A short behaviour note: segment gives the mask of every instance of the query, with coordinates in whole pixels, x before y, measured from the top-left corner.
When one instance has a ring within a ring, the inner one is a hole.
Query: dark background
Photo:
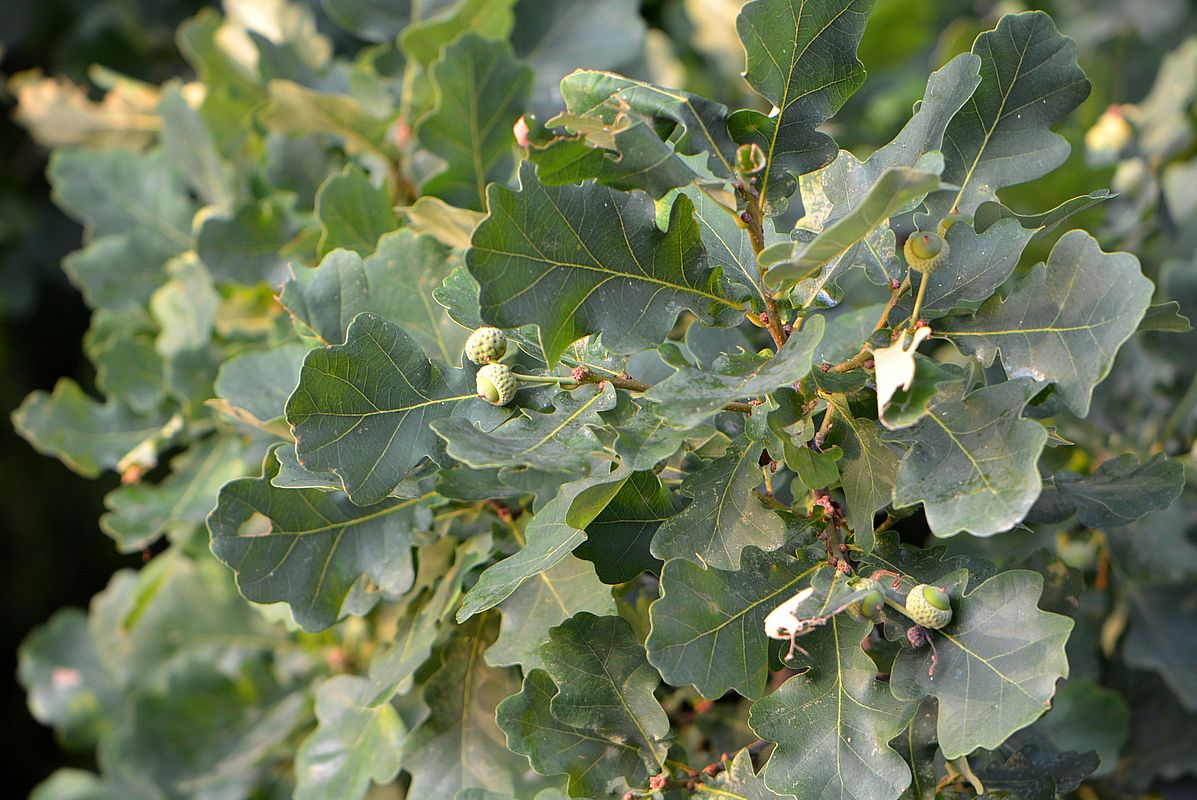
[[[63,255],[79,246],[80,228],[51,205],[44,175],[46,153],[28,139],[11,118],[12,98],[0,87],[0,511],[0,739],[7,797],[23,797],[58,765],[88,766],[92,757],[60,752],[52,731],[38,724],[30,715],[16,680],[16,650],[28,631],[65,605],[85,606],[118,567],[139,565],[139,556],[121,556],[97,527],[104,494],[116,485],[115,475],[92,481],[72,473],[58,461],[38,454],[14,433],[9,416],[29,391],[52,388],[59,376],[74,376],[87,385],[92,375],[81,349],[81,338],[88,325],[89,312],[58,266]],[[78,82],[86,81],[88,65],[99,63],[136,78],[157,82],[185,70],[174,43],[174,28],[204,4],[198,0],[3,0],[0,4],[0,71],[4,79],[34,67],[49,75],[65,75]]]

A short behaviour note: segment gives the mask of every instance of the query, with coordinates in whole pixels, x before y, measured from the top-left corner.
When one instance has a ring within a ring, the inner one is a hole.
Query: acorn
[[[489,403],[500,406],[510,403],[516,392],[516,380],[510,368],[506,364],[493,363],[483,366],[478,372],[476,378],[476,386],[478,395]]]
[[[853,588],[862,589],[871,587],[871,591],[857,602],[851,604],[847,609],[849,614],[853,619],[880,622],[884,599],[878,582],[870,578],[854,578],[849,585]]]
[[[912,589],[906,597],[905,606],[912,620],[923,627],[935,630],[943,628],[951,621],[953,615],[949,595],[941,588],[925,584],[919,584]]]
[[[910,269],[928,274],[946,262],[950,251],[949,246],[942,236],[935,232],[917,231],[907,239],[903,251]]]
[[[507,352],[507,337],[502,330],[492,327],[482,327],[475,330],[468,338],[465,347],[465,354],[470,361],[479,365],[492,363],[499,360]]]

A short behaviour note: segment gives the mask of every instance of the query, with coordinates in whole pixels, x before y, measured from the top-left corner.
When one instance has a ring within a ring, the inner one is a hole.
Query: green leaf
[[[934,584],[947,573],[962,569],[968,571],[968,590],[995,574],[994,565],[978,557],[965,555],[947,555],[949,547],[941,546],[924,548],[901,543],[899,536],[893,530],[877,534],[875,548],[861,561],[869,570],[884,569],[895,573],[908,582]]]
[[[707,193],[694,186],[687,186],[680,191],[693,203],[702,241],[711,266],[722,269],[724,278],[748,288],[750,294],[763,298],[759,282],[760,271],[749,233],[741,224],[736,214],[730,212],[727,206],[717,202]],[[774,225],[763,225],[764,241],[767,246],[787,241],[787,237],[778,232]]]
[[[499,605],[503,620],[499,637],[486,653],[487,663],[493,666],[519,666],[526,672],[543,666],[538,653],[538,646],[548,639],[548,631],[582,610],[599,616],[616,613],[616,606],[609,589],[597,577],[592,564],[567,554],[562,560],[537,575],[535,580],[525,581]]]
[[[162,263],[167,256],[153,244],[131,233],[94,238],[84,249],[74,251],[64,258],[62,265],[71,281],[81,292],[88,305],[95,308],[121,310],[144,304],[155,290],[167,279]]]
[[[894,664],[889,685],[897,698],[913,701],[930,694],[939,700],[938,741],[946,759],[958,758],[979,747],[994,749],[1016,731],[1030,724],[1048,709],[1057,678],[1067,677],[1068,667],[1064,646],[1073,625],[1072,619],[1039,610],[1036,606],[1044,584],[1040,574],[1024,570],[1013,570],[996,574],[965,595],[962,588],[968,572],[960,571],[944,577],[940,584],[949,591],[953,608],[952,622],[932,635],[937,659],[932,672],[932,649],[902,650]]]
[[[114,469],[129,452],[160,432],[167,421],[167,415],[160,410],[144,414],[133,411],[114,399],[102,404],[91,398],[72,380],[63,377],[56,383],[53,393],[38,391],[28,395],[12,416],[13,427],[39,452],[58,458],[72,470],[86,477],[96,477],[105,469]]]
[[[112,235],[127,235],[135,238],[163,259],[190,248],[192,244],[191,223],[195,208],[179,176],[173,169],[162,152],[139,154],[119,147],[101,151],[81,149],[55,151],[47,174],[53,187],[55,202],[68,213],[84,223],[89,239]]]
[[[170,163],[206,204],[225,209],[231,208],[235,195],[233,169],[222,161],[215,142],[200,113],[186,101],[178,84],[167,84],[157,108],[162,120],[162,146]]]
[[[751,754],[748,749],[742,749],[735,755],[728,768],[717,776],[714,783],[719,797],[725,797],[731,800],[785,800],[782,796],[772,792],[754,770]]]
[[[526,544],[519,552],[487,568],[467,594],[457,614],[457,622],[462,622],[474,615],[493,607],[508,597],[526,581],[562,561],[585,537],[584,529],[608,504],[629,477],[630,471],[622,465],[610,473],[582,478],[562,485],[554,498],[536,513],[525,532]]]
[[[832,261],[849,255],[867,235],[899,211],[939,187],[938,172],[902,167],[895,167],[883,173],[869,191],[851,211],[826,228],[805,246],[786,244],[776,245],[760,254],[760,262],[769,267],[764,276],[766,284],[776,289],[788,289],[800,281],[815,275]]]
[[[518,690],[518,681],[512,670],[489,668],[481,655],[494,639],[497,619],[480,617],[459,628],[444,650],[441,666],[428,680],[422,695],[430,713],[406,738],[402,747],[402,763],[412,777],[409,793],[412,797],[450,798],[463,788],[476,787],[511,793],[515,776],[528,768],[525,761],[506,749],[502,733],[495,723],[495,710],[501,701]]]
[[[701,165],[701,155],[687,160],[657,134],[652,118],[634,115],[621,105],[618,94],[592,108],[590,95],[581,92],[582,102],[574,102],[574,96],[568,94],[566,100],[586,109],[586,114],[564,114],[551,120],[556,126],[578,131],[575,136],[560,135],[544,144],[538,144],[528,151],[529,159],[536,164],[538,179],[547,184],[577,183],[594,177],[601,184],[624,191],[642,189],[655,199],[661,199],[673,189],[697,182],[711,182],[708,173]]]
[[[321,630],[345,615],[347,598],[362,579],[372,582],[372,590],[393,593],[405,591],[412,583],[411,533],[418,524],[419,498],[406,500],[390,499],[371,506],[355,506],[344,493],[307,489],[279,489],[270,483],[279,468],[272,455],[265,460],[262,477],[238,479],[227,484],[220,491],[218,503],[208,518],[213,553],[237,573],[238,587],[247,598],[258,603],[287,602],[296,621],[307,630]]]
[[[294,343],[263,351],[251,351],[237,355],[221,364],[215,384],[216,394],[232,406],[246,411],[258,420],[269,421],[283,416],[287,400],[298,383],[301,365],[308,351],[305,345]]]
[[[809,3],[790,0],[757,0],[742,7],[735,24],[747,54],[746,82],[779,110],[774,118],[755,112],[738,112],[731,125],[740,131],[737,142],[758,142],[765,154],[768,168],[761,179],[759,190],[768,203],[791,196],[795,188],[794,178],[831,162],[837,150],[830,137],[816,130],[864,83],[865,71],[856,54],[872,6],[873,0],[821,0]]]
[[[279,470],[272,480],[272,485],[278,488],[294,488],[305,489],[312,488],[328,490],[341,490],[342,486],[336,475],[332,473],[316,473],[306,470],[299,462],[293,445],[284,445],[274,449],[275,457],[279,464]]]
[[[364,796],[372,784],[385,785],[394,780],[400,767],[398,752],[405,728],[395,708],[388,704],[369,707],[370,683],[366,678],[350,675],[335,675],[316,687],[315,709],[318,726],[299,746],[295,756],[296,800],[356,800]]]
[[[363,255],[372,253],[382,235],[399,227],[386,186],[376,188],[359,168],[350,165],[344,172],[329,177],[321,186],[316,196],[316,214],[320,227],[319,254],[322,258],[336,248],[351,250]]]
[[[994,296],[973,317],[951,320],[939,330],[969,354],[975,354],[987,365],[992,363],[1000,351],[1007,375],[1054,383],[1066,406],[1081,417],[1088,413],[1093,389],[1108,373],[1119,347],[1133,334],[1149,305],[1153,289],[1151,282],[1142,276],[1137,258],[1129,253],[1104,253],[1094,238],[1079,230],[1067,233],[1057,241],[1046,263],[1035,266],[1005,300]]]
[[[586,469],[593,451],[599,447],[598,439],[592,429],[604,425],[599,413],[615,406],[615,390],[610,385],[600,388],[591,384],[566,392],[560,392],[552,399],[553,411],[546,413],[527,410],[486,433],[467,420],[458,418],[437,420],[431,424],[432,431],[445,440],[448,455],[475,468],[525,466],[548,471],[578,471]]]
[[[506,733],[508,749],[527,756],[533,768],[542,775],[569,775],[569,791],[576,797],[597,797],[603,795],[612,781],[622,779],[627,785],[642,785],[648,776],[636,744],[596,735],[588,729],[559,721],[551,711],[551,703],[560,691],[549,674],[540,669],[533,669],[525,677],[523,687],[519,693],[504,700],[497,709],[498,726]]]
[[[130,699],[129,717],[104,749],[109,759],[155,785],[165,796],[250,797],[256,785],[269,781],[272,770],[281,768],[281,750],[309,715],[306,694],[287,685],[274,673],[269,659],[261,655],[232,660],[223,670],[216,667],[211,653],[198,648],[171,662],[157,681],[149,683],[142,692]]]
[[[638,0],[558,0],[548,4],[525,1],[516,5],[516,26],[512,34],[512,41],[518,56],[533,67],[535,75],[535,102],[538,109],[560,106],[560,80],[576,69],[609,69],[631,61],[642,55],[646,25],[641,15]],[[595,31],[603,31],[603,36],[594,36]]]
[[[388,139],[387,132],[392,120],[375,116],[366,110],[358,100],[346,94],[330,94],[316,91],[289,80],[271,80],[268,85],[270,104],[258,115],[261,121],[270,131],[291,136],[319,134],[337,136],[343,143],[346,151],[352,154],[373,154],[387,157],[394,149]]]
[[[790,337],[776,355],[764,357],[749,353],[727,354],[717,357],[709,371],[681,364],[674,374],[656,384],[644,394],[645,398],[657,404],[656,412],[674,426],[689,429],[699,425],[730,401],[746,398],[755,398],[781,387],[797,382],[810,372],[813,354],[823,335],[825,322],[822,317],[814,317]]]
[[[1080,523],[1089,528],[1108,528],[1124,525],[1148,514],[1166,509],[1181,493],[1185,482],[1183,465],[1159,453],[1142,463],[1134,454],[1125,454],[1103,462],[1092,474],[1082,476],[1067,472],[1056,473],[1050,483],[1063,501],[1075,508]]]
[[[615,449],[622,461],[635,470],[649,470],[654,468],[657,464],[673,455],[688,437],[702,437],[703,429],[689,430],[675,428],[657,413],[661,405],[636,399],[624,394],[618,396],[615,408],[600,415],[616,433]]]
[[[971,51],[981,59],[981,82],[969,102],[955,115],[944,136],[945,169],[943,179],[960,187],[954,196],[946,193],[932,202],[931,218],[938,219],[949,210],[958,209],[966,216],[971,216],[981,202],[994,199],[1002,188],[1036,179],[1060,166],[1066,159],[1070,148],[1064,138],[1049,131],[1050,126],[1069,113],[1089,95],[1090,84],[1076,63],[1076,43],[1058,33],[1050,16],[1039,10],[1003,16],[994,30],[979,35]]]
[[[121,797],[127,800],[142,800],[147,796],[138,794],[129,786],[115,786],[109,781],[87,771],[70,768],[59,768],[37,786],[29,796],[31,800],[116,800]]]
[[[380,501],[424,458],[438,459],[440,444],[429,422],[453,414],[465,403],[477,401],[472,378],[466,370],[444,370],[429,362],[422,349],[403,329],[371,313],[360,314],[349,327],[345,344],[309,352],[301,369],[298,387],[288,402],[286,414],[296,436],[296,449],[301,465],[313,472],[336,472],[353,501],[367,505]]]
[[[170,279],[154,292],[149,303],[150,312],[160,329],[156,344],[157,351],[166,359],[168,367],[180,357],[205,349],[212,339],[221,299],[204,264],[191,254],[184,254],[168,262],[165,270]]]
[[[512,10],[515,0],[460,0],[450,13],[431,19],[414,20],[399,36],[399,43],[403,51],[420,66],[426,69],[441,55],[469,39],[479,40],[486,39],[501,42],[506,40],[514,24],[514,15]]]
[[[867,552],[873,548],[873,520],[875,513],[893,501],[895,479],[899,468],[899,456],[881,438],[878,424],[875,420],[855,417],[842,396],[834,395],[831,401],[837,412],[837,418],[826,443],[842,448],[843,455],[838,464],[841,483],[847,503],[847,521],[855,534],[857,543]]]
[[[22,643],[18,652],[18,680],[26,692],[30,712],[42,724],[53,727],[62,745],[74,750],[94,747],[99,739],[119,722],[124,698],[118,680],[101,658],[98,644],[90,629],[87,616],[78,609],[66,608],[58,611],[44,624],[34,629]]]
[[[930,529],[936,536],[947,537],[964,530],[976,536],[989,536],[1006,531],[1023,520],[1041,491],[1036,464],[1049,435],[1040,423],[1022,418],[1021,411],[1036,390],[1029,380],[1014,380],[978,389],[960,399],[944,399],[928,408],[926,417],[906,434],[913,444],[901,461],[894,490],[894,507],[903,508],[922,503]]]
[[[1056,753],[1046,752],[1032,740],[1025,743],[1011,740],[993,752],[982,751],[974,755],[971,761],[976,775],[986,788],[986,793],[1021,800],[1053,800],[1074,791],[1099,763],[1095,752],[1080,753],[1070,752]]]
[[[450,613],[460,598],[461,584],[474,567],[489,557],[491,544],[488,536],[477,536],[458,544],[453,538],[443,538],[418,550],[419,566],[414,587],[405,598],[406,606],[390,641],[382,644],[371,656],[369,674],[371,693],[368,704],[372,706],[388,703],[396,693],[407,693],[416,672],[428,659]]]
[[[434,110],[420,120],[415,134],[427,150],[445,161],[445,167],[428,178],[421,186],[422,193],[438,197],[455,206],[481,210],[486,209],[486,184],[496,181],[504,182],[511,176],[515,141],[512,128],[524,108],[532,80],[531,71],[516,61],[506,41],[490,41],[470,33],[445,48],[431,69],[436,98]],[[495,8],[506,5],[483,0]]]
[[[645,653],[628,622],[617,616],[598,617],[583,611],[550,632],[549,641],[541,646],[540,652],[546,670],[559,690],[550,703],[551,716],[567,725],[577,727],[612,741],[630,743],[639,749],[642,760],[655,775],[665,771],[666,738],[670,729],[669,719],[654,696],[660,678],[645,657]]]
[[[1129,734],[1130,711],[1126,701],[1119,692],[1104,687],[1088,678],[1077,676],[1060,683],[1053,700],[1052,708],[1034,728],[1059,751],[1085,752],[1097,751],[1101,764],[1094,773],[1095,777],[1113,773],[1117,764],[1119,753]]]
[[[916,111],[895,139],[875,152],[863,164],[847,151],[842,151],[832,164],[800,178],[805,215],[797,222],[797,229],[821,236],[828,227],[854,214],[885,175],[894,168],[942,170],[942,162],[938,156],[924,162],[924,155],[940,150],[944,131],[951,118],[968,99],[980,79],[978,74],[979,58],[962,53],[929,78],[923,98],[916,106]],[[887,286],[891,281],[902,277],[893,231],[885,224],[870,229],[827,268],[822,277],[824,283],[851,267],[862,264],[871,282]]]
[[[201,560],[190,559],[178,547],[167,550],[136,571],[125,569],[114,574],[106,589],[92,599],[89,622],[102,660],[126,693],[157,681],[159,674],[195,651],[206,660],[231,648],[238,661],[257,653],[290,647],[290,640],[238,595],[232,573],[215,559],[201,553]],[[303,669],[303,660],[295,664]]]
[[[858,197],[871,186],[886,170],[898,166],[914,168],[925,154],[942,150],[944,134],[952,119],[967,102],[981,81],[981,59],[970,53],[961,53],[929,76],[923,97],[916,104],[911,118],[893,140],[873,153],[858,171],[853,169],[863,180],[854,181],[854,190],[848,197]]]
[[[979,231],[983,232],[1002,219],[1015,219],[1022,227],[1035,231],[1035,238],[1043,237],[1072,216],[1116,197],[1109,189],[1100,189],[1088,194],[1072,198],[1045,212],[1026,214],[1016,212],[995,201],[987,201],[980,204],[974,215],[974,227]]]
[[[1191,582],[1164,584],[1149,580],[1125,578],[1118,583],[1130,607],[1130,628],[1121,650],[1126,663],[1157,672],[1186,709],[1197,712],[1197,690],[1192,679],[1193,654],[1191,644],[1197,632],[1197,595]]]
[[[620,193],[591,183],[576,186],[546,187],[537,182],[529,165],[521,167],[521,189],[516,193],[494,185],[488,192],[489,215],[475,230],[466,264],[481,286],[482,316],[488,323],[509,328],[531,323],[538,325],[541,345],[549,365],[555,365],[570,344],[588,334],[602,332],[604,346],[616,352],[631,352],[663,342],[678,313],[687,308],[707,323],[727,323],[740,316],[741,303],[729,296],[717,270],[708,269],[689,199],[679,198],[674,204],[666,233],[656,227],[654,211],[646,196]]]
[[[1193,329],[1189,318],[1180,312],[1180,306],[1177,300],[1150,305],[1138,327],[1139,332],[1155,331],[1177,333],[1187,333]]]
[[[799,800],[834,796],[864,800],[896,800],[911,782],[910,771],[903,758],[888,745],[910,722],[914,705],[894,699],[885,684],[877,681],[875,665],[859,646],[872,624],[838,615],[818,630],[804,637],[803,645],[810,653],[811,668],[785,682],[777,691],[753,704],[748,724],[759,736],[778,745],[762,772],[766,785],[776,793],[793,795]]]
[[[227,482],[242,476],[256,466],[245,442],[235,437],[213,436],[198,443],[171,460],[171,473],[156,484],[143,482],[117,488],[108,494],[104,501],[107,512],[100,519],[100,528],[115,540],[120,552],[138,552],[164,535],[181,538],[201,527],[208,513],[215,505],[219,490]]]
[[[667,683],[676,686],[692,685],[705,697],[716,700],[732,689],[748,699],[763,695],[769,672],[770,643],[764,631],[764,617],[801,589],[818,566],[809,559],[799,560],[785,553],[764,553],[754,548],[745,548],[738,572],[705,569],[681,558],[667,562],[661,572],[661,596],[650,608],[651,629],[646,644],[648,657]]]
[[[725,455],[708,463],[686,477],[680,491],[693,500],[681,513],[665,521],[658,529],[652,540],[651,551],[658,559],[685,558],[701,566],[727,570],[739,570],[742,550],[751,544],[765,551],[775,550],[785,543],[785,527],[780,517],[765,505],[755,494],[763,479],[758,461],[764,442],[744,436],[734,442]]]
[[[576,555],[594,563],[599,578],[606,584],[617,584],[630,581],[642,572],[658,572],[661,563],[650,552],[650,542],[660,524],[680,511],[683,505],[682,501],[665,487],[653,471],[639,471],[632,474],[606,506],[585,528],[586,540],[574,550]]]
[[[101,308],[93,315],[92,324],[84,338],[84,347],[89,359],[96,367],[96,386],[106,396],[118,397],[136,411],[143,413],[149,412],[160,406],[164,399],[163,363],[154,346],[157,330],[149,316],[141,308],[116,311]]]
[[[455,260],[431,237],[403,229],[384,234],[378,242],[377,250],[364,259],[355,252],[337,249],[327,254],[315,270],[293,267],[293,275],[283,286],[278,299],[292,314],[325,342],[331,344],[343,342],[350,322],[361,312],[370,312],[400,325],[434,358],[449,366],[459,365],[467,331],[447,317],[432,295],[454,267]]]
[[[458,0],[322,0],[322,8],[335,23],[366,41],[381,43],[394,41],[408,25],[422,17],[434,17],[451,8]]]
[[[1012,220],[1000,220],[979,234],[964,222],[953,224],[948,230],[945,238],[950,250],[946,262],[929,275],[924,273],[912,274],[912,291],[917,292],[922,282],[927,281],[920,317],[930,320],[959,309],[973,310],[980,303],[990,298],[1015,270],[1024,249],[1035,233]],[[899,305],[906,314],[913,309],[909,301]]]
[[[908,728],[893,743],[896,750],[903,755],[911,769],[912,781],[902,796],[903,800],[935,800],[937,793],[936,785],[938,776],[935,760],[939,749],[935,740],[937,708],[933,699],[925,699],[917,708],[913,720]]]
[[[265,201],[241,206],[231,217],[215,216],[206,217],[197,235],[197,253],[215,278],[222,281],[250,285],[261,283],[277,284],[282,275],[287,261],[285,249],[297,233],[296,226],[285,209],[275,202]]]

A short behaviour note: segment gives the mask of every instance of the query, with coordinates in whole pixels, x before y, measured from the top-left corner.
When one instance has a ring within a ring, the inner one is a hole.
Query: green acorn
[[[502,406],[510,403],[514,397],[517,387],[515,378],[510,368],[506,364],[492,363],[484,365],[478,372],[476,378],[476,385],[478,396],[495,405]]]
[[[941,588],[925,584],[916,585],[908,594],[905,603],[906,609],[910,616],[918,625],[931,629],[941,629],[951,621],[953,614],[948,594]]]
[[[950,247],[941,235],[931,232],[917,231],[906,240],[904,247],[904,254],[911,269],[928,274],[946,262],[950,252]]]
[[[467,340],[465,347],[465,352],[468,359],[475,364],[488,364],[499,360],[507,352],[507,337],[502,330],[492,327],[482,327],[474,331]]]
[[[848,607],[848,613],[853,619],[879,622],[881,618],[881,612],[884,605],[884,599],[877,581],[870,578],[854,578],[849,581],[849,586],[854,589],[861,589],[872,588],[871,592]]]

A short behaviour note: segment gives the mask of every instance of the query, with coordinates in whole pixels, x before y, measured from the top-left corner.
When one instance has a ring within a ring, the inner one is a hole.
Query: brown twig
[[[739,217],[740,225],[747,231],[755,255],[759,255],[765,248],[764,227],[764,215],[759,195],[750,183],[740,182],[736,187],[736,193],[744,204],[745,209]],[[764,285],[764,269],[758,264],[758,272],[762,297],[765,305],[766,325],[779,351],[788,339],[788,334],[782,321],[778,304]]]

